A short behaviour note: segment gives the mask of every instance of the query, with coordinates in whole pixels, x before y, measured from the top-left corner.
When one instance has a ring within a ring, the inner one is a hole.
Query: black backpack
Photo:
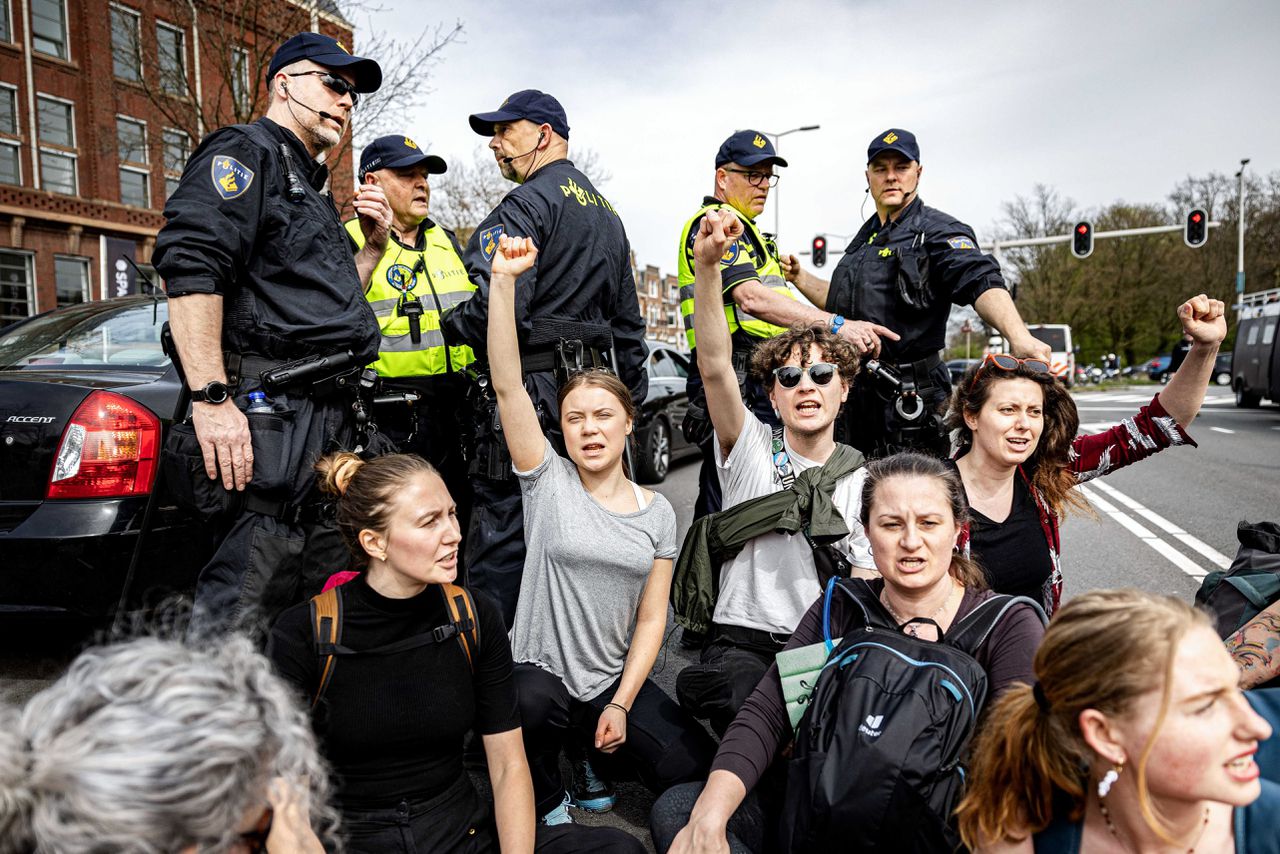
[[[780,830],[781,850],[795,852],[845,851],[944,852],[956,850],[961,844],[950,818],[963,790],[966,749],[984,705],[988,689],[986,673],[973,655],[1004,615],[1019,603],[1029,604],[1045,619],[1040,606],[1030,599],[999,594],[984,601],[935,642],[905,635],[864,579],[834,579],[827,585],[824,604],[824,637],[831,642],[829,618],[833,596],[850,596],[861,614],[834,649],[820,675],[797,730],[793,755],[788,765],[786,796]]]
[[[1214,621],[1219,637],[1228,637],[1280,598],[1280,524],[1272,522],[1249,523],[1241,520],[1236,534],[1241,545],[1234,560],[1229,568],[1208,573],[1195,597],[1196,604],[1208,612]]]

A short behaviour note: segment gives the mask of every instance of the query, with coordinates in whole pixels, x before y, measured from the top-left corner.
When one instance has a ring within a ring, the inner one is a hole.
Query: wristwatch
[[[833,314],[830,325],[830,332],[834,335],[838,335],[841,328],[847,320],[844,317],[838,314]]]
[[[200,389],[192,389],[190,393],[192,402],[204,402],[212,404],[221,404],[230,399],[229,387],[226,383],[218,381],[211,381]]]

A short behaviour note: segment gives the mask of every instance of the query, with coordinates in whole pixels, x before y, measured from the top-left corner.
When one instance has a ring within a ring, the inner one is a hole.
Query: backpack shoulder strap
[[[440,585],[441,592],[445,599],[450,622],[457,628],[457,636],[474,674],[476,667],[476,660],[480,647],[480,630],[473,598],[469,590],[456,584],[448,583]]]
[[[853,600],[855,612],[860,616],[859,623],[864,626],[888,629],[897,631],[899,627],[885,608],[879,598],[866,579],[858,577],[846,578],[832,578],[827,587],[835,595],[845,595]],[[829,611],[830,603],[829,599],[824,605],[824,635],[829,638]],[[845,631],[844,636],[849,638],[849,633]]]
[[[333,587],[313,597],[310,602],[310,611],[314,642],[317,653],[323,660],[320,680],[314,697],[311,704],[312,708],[316,706],[325,692],[332,676],[335,654],[334,650],[341,639],[342,611],[342,599],[339,587]]]
[[[972,656],[986,641],[994,628],[1010,610],[1020,604],[1025,604],[1031,607],[1043,624],[1047,626],[1048,620],[1042,606],[1035,601],[1027,597],[998,594],[988,598],[980,603],[961,620],[953,624],[945,636],[946,643],[967,653]]]

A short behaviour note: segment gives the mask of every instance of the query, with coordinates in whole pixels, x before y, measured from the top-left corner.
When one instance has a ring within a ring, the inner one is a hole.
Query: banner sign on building
[[[103,235],[102,240],[102,257],[104,298],[111,298],[143,293],[143,287],[135,268],[125,260],[125,255],[131,260],[136,260],[137,241],[110,237]]]

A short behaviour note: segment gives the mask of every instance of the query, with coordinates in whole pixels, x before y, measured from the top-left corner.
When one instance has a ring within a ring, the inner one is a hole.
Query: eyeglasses
[[[817,362],[803,368],[789,365],[775,368],[773,373],[778,383],[783,387],[788,389],[795,388],[799,383],[803,375],[807,373],[814,384],[818,386],[827,385],[837,373],[837,367],[831,363]]]
[[[317,76],[327,88],[340,95],[350,95],[353,110],[360,103],[360,95],[356,90],[354,86],[341,77],[326,71],[312,70],[302,72],[286,74],[291,78],[303,76]]]
[[[971,391],[978,378],[989,363],[1004,371],[1015,371],[1020,364],[1034,373],[1050,373],[1050,367],[1048,363],[1039,359],[1020,359],[1008,354],[987,354],[975,372],[968,391]]]
[[[777,173],[738,169],[726,168],[727,172],[744,175],[749,184],[755,187],[760,188],[765,186],[772,187],[776,186],[780,177]]]

